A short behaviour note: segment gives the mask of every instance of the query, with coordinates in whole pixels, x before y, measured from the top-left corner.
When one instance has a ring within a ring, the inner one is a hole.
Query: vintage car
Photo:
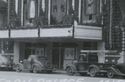
[[[29,71],[35,73],[42,72],[46,72],[51,73],[53,70],[53,68],[48,61],[49,60],[45,57],[38,55],[30,55],[29,58],[22,61],[19,62],[21,63],[16,64],[15,70],[18,72],[25,71]]]
[[[0,70],[4,71],[2,70],[6,71],[10,71],[13,70],[13,56],[11,55],[0,55]]]
[[[125,65],[123,64],[119,64],[115,62],[119,59],[119,56],[115,55],[111,55],[107,56],[108,60],[107,60],[105,57],[106,61],[107,62],[101,63],[98,62],[99,58],[97,54],[95,53],[83,53],[79,55],[78,59],[74,60],[72,63],[72,64],[67,65],[65,69],[67,73],[67,74],[72,75],[76,73],[78,73],[82,75],[88,74],[89,75],[92,77],[93,77],[100,74],[101,75],[105,75],[110,78],[113,78],[115,76],[125,76]]]

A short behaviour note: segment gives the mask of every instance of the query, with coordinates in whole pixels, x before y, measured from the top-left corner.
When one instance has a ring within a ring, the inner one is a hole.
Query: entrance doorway
[[[58,47],[56,47],[52,49],[52,62],[53,66],[57,68],[58,69],[63,69],[64,55],[64,48]]]

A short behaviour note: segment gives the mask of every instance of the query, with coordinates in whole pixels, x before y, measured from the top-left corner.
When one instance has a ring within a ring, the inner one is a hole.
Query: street
[[[52,73],[54,74],[44,74],[40,73],[40,74],[27,73],[21,72],[23,73],[11,72],[1,71],[0,74],[0,82],[125,82],[125,80],[119,79],[111,79],[100,77],[92,77],[94,78],[87,76],[77,76],[79,75],[75,76],[69,76],[66,74]]]

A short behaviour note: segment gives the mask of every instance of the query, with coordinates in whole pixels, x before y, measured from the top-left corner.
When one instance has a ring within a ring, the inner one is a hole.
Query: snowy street
[[[0,82],[125,82],[125,80],[117,79],[111,79],[100,77],[92,78],[88,76],[69,76],[65,74],[60,74],[56,73],[50,74],[43,74],[39,73],[41,74],[26,73],[22,72],[23,73],[11,72],[0,72]]]

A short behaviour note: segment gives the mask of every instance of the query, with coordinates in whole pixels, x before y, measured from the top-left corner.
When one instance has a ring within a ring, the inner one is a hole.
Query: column
[[[18,2],[19,4],[18,0],[15,0],[15,11],[17,15],[18,13]]]
[[[21,0],[21,26],[25,25],[24,24],[24,0]]]
[[[98,62],[101,63],[105,63],[105,53],[103,52],[99,52],[98,55],[98,60],[99,58]],[[99,48],[96,48],[100,51],[105,51],[105,43],[103,42],[98,42],[98,46],[97,47]]]
[[[79,21],[80,23],[81,17],[81,2],[83,1],[79,0],[79,14],[78,12]]]
[[[14,42],[14,63],[19,63],[19,53],[20,55],[19,51],[20,45],[19,47],[19,42]]]
[[[45,54],[47,54],[49,62],[50,62],[50,65],[52,65],[52,43],[51,42],[47,44],[47,46]]]
[[[48,0],[48,26],[50,24],[50,20],[51,14],[50,15],[51,11],[51,0]]]
[[[84,42],[77,42],[78,46],[78,47],[76,51],[76,56],[77,58],[80,54],[80,51],[83,50],[84,45],[83,47]]]
[[[74,11],[75,9],[75,0],[72,0],[72,7]]]

